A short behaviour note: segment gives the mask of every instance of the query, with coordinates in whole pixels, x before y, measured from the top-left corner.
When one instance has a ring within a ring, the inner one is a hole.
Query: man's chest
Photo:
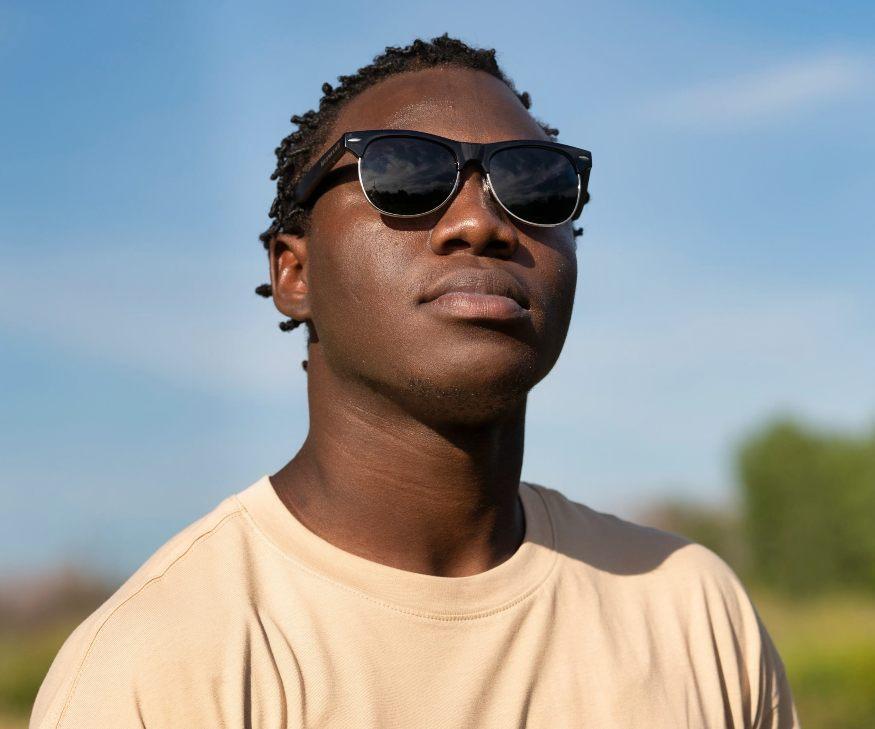
[[[262,726],[282,725],[313,727],[554,727],[741,727],[746,713],[745,678],[720,663],[720,656],[704,646],[691,646],[683,632],[675,634],[666,626],[648,628],[646,621],[621,622],[538,608],[493,615],[480,622],[432,621],[400,615],[385,616],[385,608],[377,606],[335,614],[333,609],[298,615],[294,622],[262,625],[244,640],[250,652],[238,676],[211,679],[229,708],[257,702],[248,713],[264,718]]]

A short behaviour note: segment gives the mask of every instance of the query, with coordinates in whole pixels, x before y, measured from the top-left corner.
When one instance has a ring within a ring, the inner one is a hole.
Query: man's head
[[[491,417],[524,401],[526,393],[550,371],[560,352],[570,320],[576,280],[575,233],[570,223],[549,229],[516,222],[487,192],[481,172],[474,164],[463,169],[459,190],[445,206],[422,218],[400,219],[383,215],[366,201],[356,174],[355,159],[350,153],[341,158],[310,208],[294,204],[293,191],[300,177],[345,130],[411,129],[469,142],[491,142],[518,139],[553,139],[558,132],[536,121],[528,112],[529,96],[517,92],[495,63],[494,51],[475,50],[445,36],[428,43],[418,41],[404,49],[390,49],[353,77],[342,77],[339,89],[322,86],[326,94],[317,113],[292,118],[301,127],[278,147],[278,194],[271,211],[274,223],[262,236],[270,256],[271,285],[260,288],[293,323],[306,322],[309,332],[309,359],[327,367],[335,377],[357,382],[386,395],[410,411],[429,418],[471,421]],[[426,299],[448,276],[510,278],[525,300],[521,315],[505,319],[460,317]]]

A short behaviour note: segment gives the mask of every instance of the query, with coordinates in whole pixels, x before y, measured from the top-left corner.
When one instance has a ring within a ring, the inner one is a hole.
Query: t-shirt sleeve
[[[100,640],[94,640],[91,627],[87,621],[67,640],[55,659],[41,686],[30,717],[29,729],[55,729],[69,727],[81,729],[96,729],[110,726],[135,728],[144,726],[139,704],[131,677],[130,662],[126,660],[123,651],[113,657],[105,656],[105,647]]]
[[[704,605],[694,600],[691,618],[697,626],[702,624],[700,610],[707,614],[706,629],[695,634],[701,646],[713,643],[719,665],[727,709],[733,717],[732,725],[752,729],[801,729],[784,665],[776,647],[747,591],[733,569],[713,551],[695,542],[678,551],[686,557],[678,562],[686,571],[686,579],[679,582],[690,593],[689,587],[698,581],[705,597]]]
[[[757,614],[757,620],[761,635],[760,690],[761,701],[759,719],[754,725],[754,729],[800,729],[800,725],[783,662],[771,638]]]

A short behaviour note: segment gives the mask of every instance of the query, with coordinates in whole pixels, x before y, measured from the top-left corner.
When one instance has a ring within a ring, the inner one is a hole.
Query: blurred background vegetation
[[[655,504],[638,515],[635,520],[685,535],[719,553],[743,579],[785,663],[801,721],[806,729],[875,729],[875,431],[858,435],[837,433],[813,427],[791,417],[781,417],[762,425],[743,438],[735,450],[737,506],[729,508],[669,499]],[[5,580],[0,594],[0,729],[25,727],[34,696],[56,652],[67,635],[117,587],[78,568],[69,565],[49,574]]]
[[[654,505],[639,520],[682,534],[713,549],[731,565],[744,582],[785,663],[802,725],[807,729],[875,729],[875,430],[859,435],[830,432],[785,415],[764,424],[743,438],[735,451],[736,507],[729,509],[672,500]]]

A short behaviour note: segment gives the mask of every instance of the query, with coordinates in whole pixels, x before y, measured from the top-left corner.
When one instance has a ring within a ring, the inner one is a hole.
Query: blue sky
[[[101,3],[5,3],[0,6],[0,85],[4,101],[0,145],[0,457],[0,573],[73,560],[122,574],[131,570],[181,527],[293,456],[307,431],[302,332],[280,334],[271,305],[251,293],[267,271],[257,235],[266,226],[276,143],[291,129],[288,118],[318,104],[320,86],[369,62],[383,47],[448,32],[473,44],[498,48],[499,61],[521,89],[532,93],[534,114],[561,129],[561,140],[593,150],[592,203],[584,212],[577,302],[566,348],[554,372],[531,393],[524,475],[599,509],[631,517],[641,505],[670,493],[718,503],[733,499],[732,448],[745,433],[777,412],[792,412],[827,427],[857,430],[875,425],[875,5],[868,3],[553,2],[543,11],[518,3]]]

